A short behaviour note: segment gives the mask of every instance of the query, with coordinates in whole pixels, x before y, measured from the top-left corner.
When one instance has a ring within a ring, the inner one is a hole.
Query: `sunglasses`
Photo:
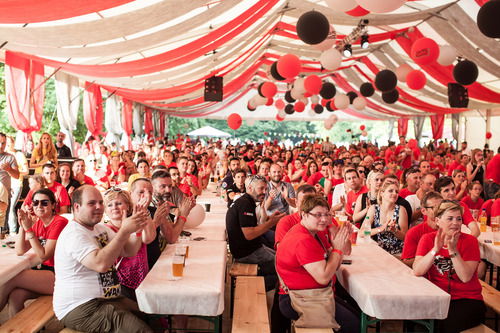
[[[122,189],[118,187],[114,186],[112,186],[112,187],[105,191],[104,194],[105,195],[106,195],[111,192],[122,192]]]
[[[44,199],[42,200],[33,200],[32,204],[33,206],[34,207],[38,207],[36,206],[40,205],[44,207],[48,206],[48,205],[50,201],[51,200]]]

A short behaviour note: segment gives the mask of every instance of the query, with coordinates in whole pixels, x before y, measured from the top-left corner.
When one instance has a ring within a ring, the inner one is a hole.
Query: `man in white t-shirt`
[[[116,233],[101,223],[104,211],[103,197],[95,187],[88,185],[84,185],[73,192],[73,208],[74,220],[69,223],[59,236],[54,256],[56,277],[53,300],[54,311],[57,318],[67,327],[74,330],[88,332],[153,332],[150,328],[131,311],[137,311],[137,304],[130,300],[120,296],[120,286],[114,265],[118,257],[126,257],[135,255],[141,244],[137,239],[136,233],[142,229],[147,221],[145,217],[146,211],[137,212],[122,221],[121,229]]]

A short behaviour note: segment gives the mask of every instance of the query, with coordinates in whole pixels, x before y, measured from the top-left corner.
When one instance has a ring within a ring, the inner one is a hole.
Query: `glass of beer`
[[[184,256],[179,255],[175,255],[172,259],[172,279],[175,280],[179,280],[181,279],[183,275],[184,263]]]
[[[353,231],[350,236],[350,239],[351,245],[356,245],[357,242],[358,232],[357,230],[353,230]]]
[[[185,247],[185,256],[187,260],[189,253],[189,245],[190,237],[188,236],[180,236],[179,239],[179,244]]]

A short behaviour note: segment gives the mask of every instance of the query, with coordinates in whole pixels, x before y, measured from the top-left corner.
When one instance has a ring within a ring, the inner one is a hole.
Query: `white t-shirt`
[[[405,199],[409,202],[413,212],[417,211],[421,206],[421,202],[419,198],[418,198],[416,194],[414,194],[407,196]],[[410,219],[412,218],[410,217],[409,217]]]
[[[341,199],[339,199],[343,196],[346,197],[345,183],[343,183],[336,185],[334,188],[332,196],[332,207],[341,203]]]
[[[102,223],[95,225],[92,231],[88,229],[73,220],[65,228],[61,233],[58,239],[55,251],[54,259],[55,263],[55,283],[53,299],[53,305],[55,314],[58,319],[62,319],[72,310],[78,306],[92,299],[99,298],[113,298],[120,295],[120,287],[115,268],[111,267],[106,273],[99,273],[88,268],[81,264],[82,260],[90,253],[103,247],[111,241],[116,234]]]

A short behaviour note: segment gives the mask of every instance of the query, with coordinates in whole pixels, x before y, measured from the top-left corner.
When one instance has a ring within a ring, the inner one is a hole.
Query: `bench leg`
[[[360,332],[363,333],[367,333],[368,331],[368,326],[370,325],[379,323],[380,321],[379,319],[375,318],[371,320],[369,318],[364,312],[361,312],[361,327]]]
[[[234,296],[235,282],[236,278],[231,276],[230,279],[230,318],[233,318],[234,306]]]

